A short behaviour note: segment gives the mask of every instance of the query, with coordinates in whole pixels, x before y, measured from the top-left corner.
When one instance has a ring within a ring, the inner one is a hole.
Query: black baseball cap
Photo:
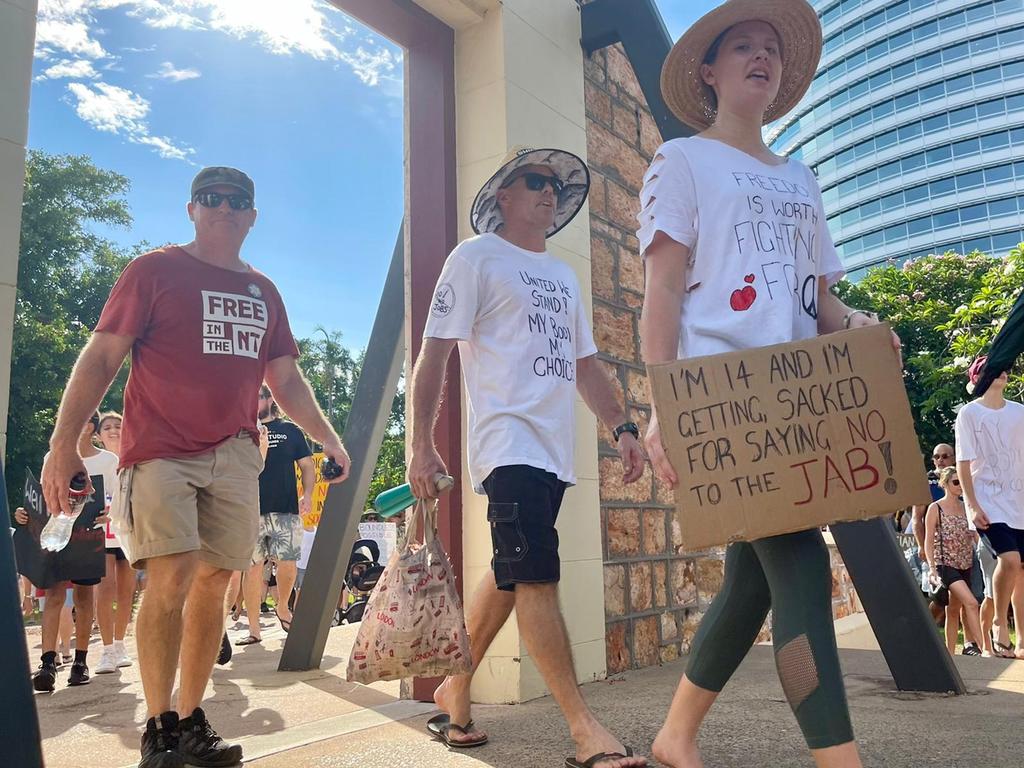
[[[203,168],[194,178],[191,185],[191,194],[194,198],[196,193],[208,187],[219,185],[228,185],[236,188],[254,198],[254,183],[248,175],[238,169],[230,167],[215,166]]]

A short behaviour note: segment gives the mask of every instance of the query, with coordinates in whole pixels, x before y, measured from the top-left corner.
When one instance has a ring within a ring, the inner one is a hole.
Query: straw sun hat
[[[557,199],[553,226],[546,231],[546,237],[551,237],[569,223],[581,209],[587,197],[590,184],[590,175],[586,163],[575,154],[559,149],[538,149],[518,147],[511,150],[502,161],[498,169],[479,191],[471,208],[471,226],[477,234],[496,231],[505,221],[496,200],[497,192],[513,172],[525,166],[534,165],[546,166],[560,179],[564,186]]]
[[[801,99],[813,79],[822,52],[822,29],[816,13],[806,0],[728,0],[695,22],[674,45],[664,63],[661,76],[661,88],[667,107],[684,123],[699,131],[706,129],[715,121],[716,102],[713,90],[702,80],[700,68],[710,47],[720,35],[734,25],[748,21],[763,21],[774,27],[780,37],[783,57],[782,77],[778,94],[765,113],[763,122],[767,124],[790,111]]]

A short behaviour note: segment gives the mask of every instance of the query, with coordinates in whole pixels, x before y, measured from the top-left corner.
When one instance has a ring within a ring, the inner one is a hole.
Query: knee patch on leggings
[[[786,697],[794,711],[819,688],[820,682],[816,662],[806,634],[801,634],[778,649],[775,656],[779,676]]]

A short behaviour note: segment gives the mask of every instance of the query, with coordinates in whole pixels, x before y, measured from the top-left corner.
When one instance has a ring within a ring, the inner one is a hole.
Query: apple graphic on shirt
[[[757,297],[757,293],[752,284],[755,280],[755,274],[749,274],[744,277],[744,282],[748,284],[741,289],[737,289],[731,294],[730,305],[733,310],[739,312],[748,310],[754,303]]]

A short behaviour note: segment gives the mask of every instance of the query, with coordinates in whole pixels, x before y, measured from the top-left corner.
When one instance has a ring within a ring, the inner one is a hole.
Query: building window
[[[960,222],[966,224],[975,221],[980,221],[986,219],[988,215],[987,210],[987,206],[984,202],[976,205],[968,206],[960,210]]]
[[[988,213],[989,217],[994,218],[1007,215],[1016,214],[1018,207],[1016,198],[1009,198],[1007,199],[997,200],[989,203],[989,209]]]

